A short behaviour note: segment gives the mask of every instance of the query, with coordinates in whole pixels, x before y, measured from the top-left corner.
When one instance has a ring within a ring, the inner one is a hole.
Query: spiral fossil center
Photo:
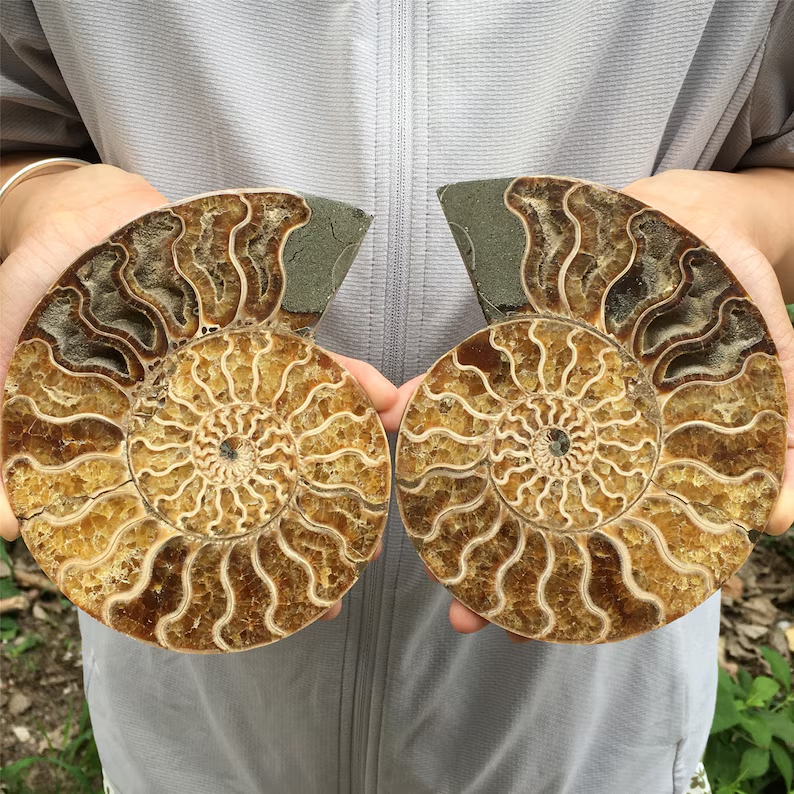
[[[219,479],[227,479],[232,482],[243,480],[254,468],[257,458],[256,450],[248,439],[235,435],[230,435],[218,445],[213,467],[216,475]]]
[[[145,393],[139,398],[129,432],[130,464],[137,488],[153,512],[178,530],[203,537],[224,539],[263,529],[288,505],[298,481],[299,459],[295,441],[289,428],[274,409],[228,390],[219,392],[213,380],[213,361],[195,347],[176,351]]]
[[[539,364],[538,391],[528,391],[523,397],[510,403],[500,415],[492,432],[489,453],[491,477],[495,487],[510,508],[537,527],[567,532],[594,529],[626,511],[647,487],[657,460],[659,431],[649,384],[645,380],[640,367],[612,342],[589,329],[580,329],[562,320],[538,320],[534,333],[568,341],[547,363]]]
[[[492,462],[498,464],[507,463],[517,467],[520,474],[526,473],[525,482],[544,476],[565,479],[575,476],[585,469],[592,459],[596,439],[592,422],[586,412],[569,399],[556,395],[534,395],[514,406],[504,413],[495,433],[491,451]],[[513,494],[502,493],[510,502]],[[496,483],[499,488],[500,482],[497,477]]]
[[[240,403],[223,407],[213,412],[200,423],[193,438],[192,449],[197,468],[210,483],[217,486],[241,485],[253,474],[266,478],[269,473],[294,470],[295,454],[293,441],[289,432],[275,415],[255,405]]]
[[[570,440],[567,434],[562,430],[558,428],[551,428],[538,435],[542,437],[542,443],[548,444],[548,450],[551,455],[555,457],[561,457],[567,454],[570,448]]]

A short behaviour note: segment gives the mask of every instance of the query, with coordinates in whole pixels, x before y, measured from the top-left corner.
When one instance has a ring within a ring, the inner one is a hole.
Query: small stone
[[[16,737],[19,742],[25,743],[29,742],[31,738],[31,734],[28,728],[21,726],[13,726],[12,731]]]
[[[17,717],[24,713],[31,707],[32,703],[30,699],[23,694],[18,692],[11,696],[8,706],[8,709],[12,717]]]
[[[769,646],[785,658],[788,657],[789,653],[784,632],[783,629],[779,631],[771,632],[768,638]]]
[[[11,577],[11,569],[9,565],[5,561],[0,559],[0,578]]]
[[[41,605],[37,603],[33,606],[32,613],[33,617],[38,620],[44,621],[48,621],[49,617],[47,613]]]

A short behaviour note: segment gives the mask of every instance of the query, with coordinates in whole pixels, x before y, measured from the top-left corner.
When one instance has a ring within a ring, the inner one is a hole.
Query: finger
[[[333,353],[329,354],[345,367],[359,383],[366,393],[378,413],[387,412],[396,402],[398,398],[398,388],[393,384],[374,367],[367,362]]]
[[[464,634],[468,634],[476,632],[489,625],[489,621],[470,610],[457,600],[453,599],[449,611],[449,621],[455,631]]]
[[[456,599],[453,598],[449,610],[449,621],[455,631],[459,633],[466,634],[477,632],[489,624],[489,621],[473,612]],[[427,575],[432,581],[438,582],[439,580],[425,563],[424,568]]]
[[[770,326],[778,351],[784,375],[789,403],[787,449],[783,479],[779,496],[771,514],[765,531],[772,535],[780,535],[794,524],[794,330],[785,310],[781,294],[777,307],[781,316],[773,318],[778,320],[777,327]]]
[[[420,375],[399,386],[397,399],[388,411],[381,413],[381,419],[387,432],[396,432],[399,428],[404,413],[407,405],[414,393],[419,383],[424,376]]]
[[[431,580],[435,582],[439,582],[438,578],[436,577],[426,564],[424,564],[424,569],[427,575]]]
[[[449,609],[449,620],[456,632],[465,634],[477,632],[489,624],[489,621],[473,612],[454,598]],[[521,636],[512,632],[505,630],[505,632],[511,642],[515,644],[523,644],[531,641],[531,638]],[[428,576],[436,581],[438,581],[429,569],[425,566]]]
[[[337,617],[340,613],[342,609],[342,599],[333,605],[330,609],[319,618],[319,620],[331,620]]]
[[[18,521],[12,511],[8,502],[4,497],[0,497],[0,536],[5,540],[11,541],[16,539],[20,533]]]
[[[333,605],[326,613],[319,618],[321,620],[332,620],[338,616],[342,609],[343,600],[340,600]],[[375,553],[372,558],[372,561],[376,561],[383,551],[383,543],[380,541]]]
[[[17,538],[20,533],[18,521],[12,510],[1,478],[0,479],[0,535],[3,539],[11,541]]]
[[[783,482],[780,494],[771,514],[765,532],[771,535],[780,535],[787,531],[794,523],[794,438],[789,431],[789,446],[787,452]]]

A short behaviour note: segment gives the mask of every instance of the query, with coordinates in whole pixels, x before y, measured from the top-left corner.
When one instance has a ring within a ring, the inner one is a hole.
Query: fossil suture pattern
[[[10,365],[3,402],[3,477],[25,541],[46,573],[77,606],[116,630],[165,648],[194,652],[238,651],[280,640],[318,618],[351,587],[376,550],[387,516],[391,476],[387,441],[377,414],[352,376],[309,337],[352,260],[371,220],[358,209],[327,200],[271,190],[208,194],[154,211],[127,225],[73,263],[35,309],[21,335]]]
[[[524,636],[561,643],[598,643],[634,637],[684,615],[715,592],[743,563],[765,525],[780,486],[786,442],[786,393],[776,350],[758,310],[714,252],[668,217],[617,191],[556,176],[449,185],[438,193],[490,325],[446,354],[428,371],[408,406],[399,435],[396,466],[398,498],[407,533],[431,571],[464,604],[496,624]]]

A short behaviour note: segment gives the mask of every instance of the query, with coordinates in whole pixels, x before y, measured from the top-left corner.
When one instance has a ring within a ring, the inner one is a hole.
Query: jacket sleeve
[[[730,170],[755,167],[794,167],[794,1],[780,0],[771,21],[758,74],[754,85],[720,151],[712,167],[718,170]]]
[[[0,28],[0,115],[2,119],[2,130],[0,136],[0,152],[4,154],[19,151],[43,151],[79,156],[94,161],[99,159],[52,53],[32,3],[20,0],[2,4],[2,24]]]

